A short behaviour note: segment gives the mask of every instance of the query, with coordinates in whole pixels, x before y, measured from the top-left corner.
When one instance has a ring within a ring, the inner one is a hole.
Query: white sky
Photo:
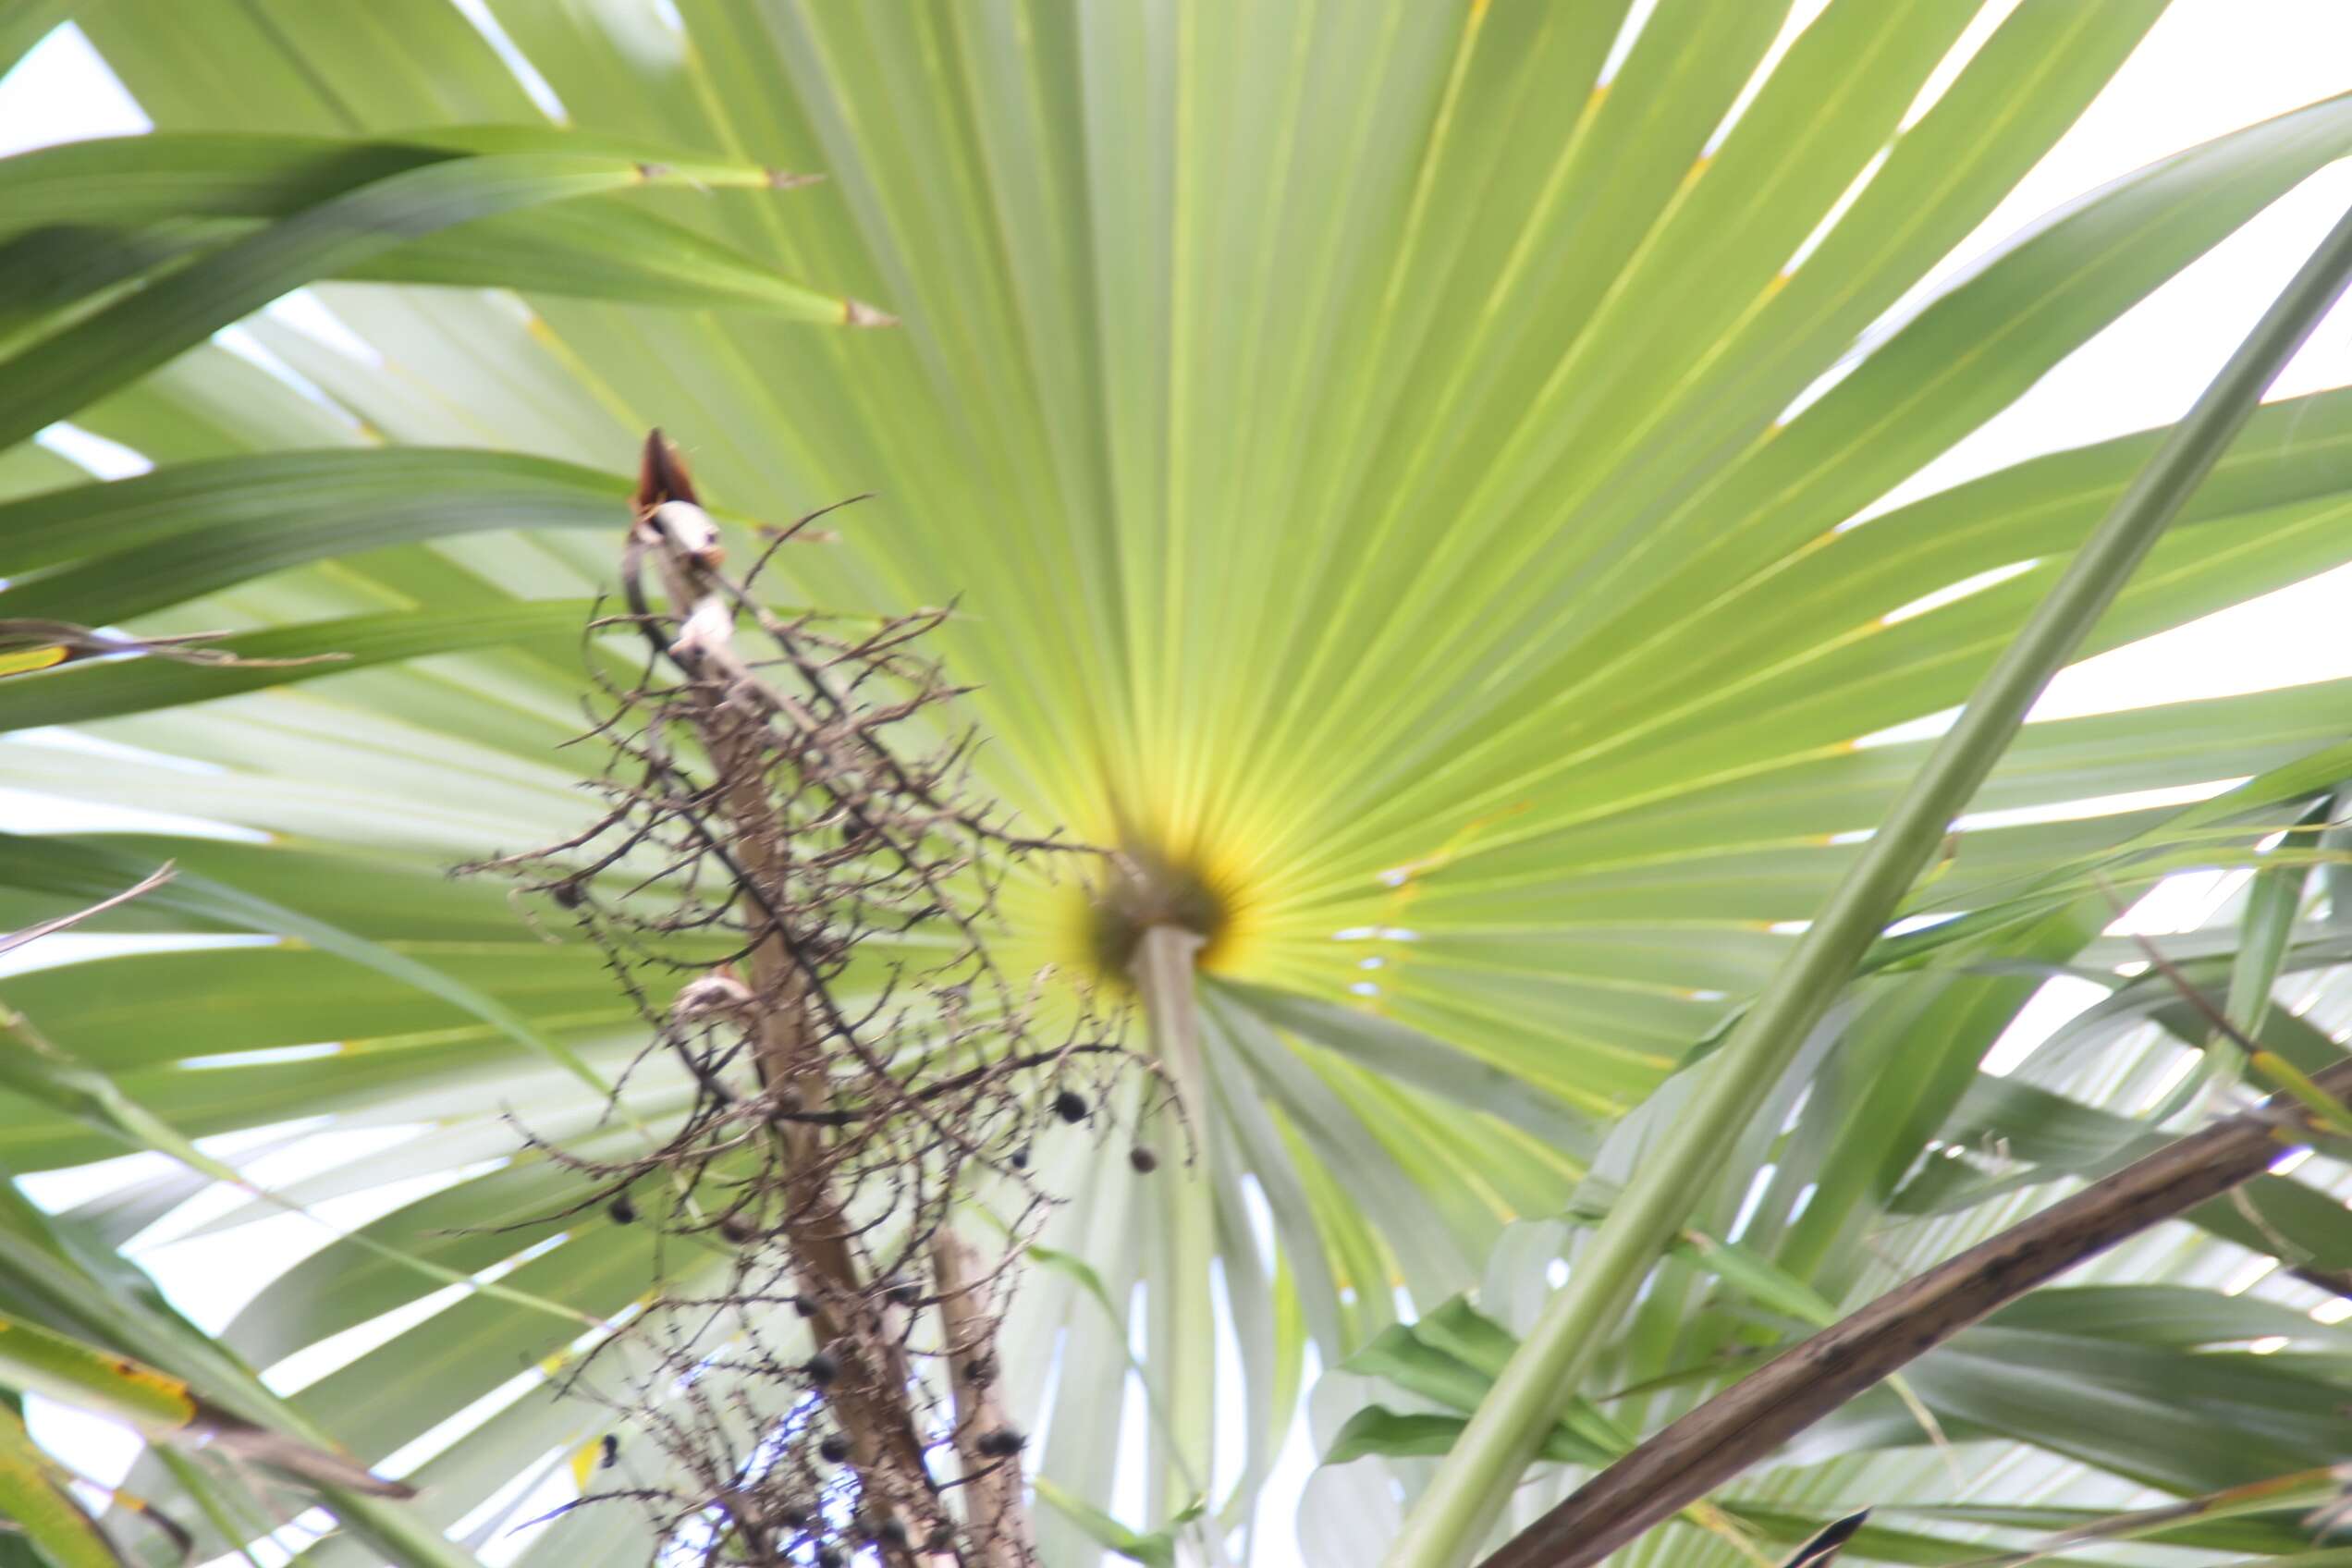
[[[2352,0],[2174,0],[2174,7],[2076,127],[1947,265],[1947,272],[2040,213],[2168,153],[2352,86]],[[2157,424],[2179,415],[2352,196],[2352,163],[2311,178],[2058,367],[2026,397],[1904,488],[1914,495],[2033,454]],[[2064,673],[2036,713],[2051,717],[2352,674],[2352,567],[2089,662]],[[0,155],[51,142],[144,129],[144,116],[70,28],[55,34],[0,83]],[[290,1216],[237,1231],[235,1240],[170,1245],[158,1236],[136,1249],[159,1281],[200,1324],[217,1329],[262,1280],[325,1239],[317,1228]],[[118,1476],[135,1446],[128,1435],[50,1406],[36,1411],[43,1438],[92,1475]],[[2338,309],[2273,390],[2273,397],[2352,383],[2352,309]],[[1295,1442],[1269,1493],[1269,1537],[1258,1561],[1274,1568],[1299,1562],[1287,1515],[1312,1457]],[[324,1207],[333,1223],[351,1226],[415,1194],[378,1194]],[[294,1148],[255,1165],[258,1179],[285,1182],[313,1158]],[[2170,901],[2186,909],[2215,896],[2211,884],[2182,887]],[[2045,1025],[2053,1026],[2080,1002],[2052,996]],[[1818,11],[1821,0],[1805,0],[1800,17]]]

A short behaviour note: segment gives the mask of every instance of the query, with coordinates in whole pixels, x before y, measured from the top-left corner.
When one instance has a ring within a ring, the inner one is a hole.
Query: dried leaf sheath
[[[1034,1561],[1019,1476],[1018,1439],[968,1386],[974,1348],[993,1339],[1006,1270],[1049,1201],[1025,1175],[1027,1145],[1078,1072],[1096,1080],[1127,1060],[1106,1023],[1083,1011],[1045,1035],[1030,1002],[990,957],[995,894],[1010,866],[1071,852],[1058,839],[1021,835],[969,787],[970,737],[941,722],[954,689],[913,650],[939,611],[856,626],[779,619],[757,602],[726,570],[719,534],[659,435],[650,439],[621,570],[629,614],[654,655],[590,733],[609,750],[601,819],[564,844],[496,862],[572,913],[640,1006],[655,1036],[634,1072],[667,1057],[695,1084],[692,1110],[640,1157],[593,1161],[549,1150],[596,1179],[592,1204],[725,1255],[725,1287],[657,1298],[627,1336],[652,1356],[620,1403],[692,1484],[624,1488],[655,1510],[663,1535],[717,1562],[743,1552],[761,1562],[806,1543],[840,1551],[877,1546],[885,1561],[1011,1568]],[[943,1229],[950,1210],[983,1183],[1009,1237],[993,1260]],[[717,1366],[736,1376],[724,1398],[702,1392],[698,1375]],[[787,1351],[779,1326],[805,1320],[808,1346]]]

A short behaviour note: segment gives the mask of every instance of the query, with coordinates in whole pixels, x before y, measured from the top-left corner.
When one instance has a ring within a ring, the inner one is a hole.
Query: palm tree
[[[1046,1562],[1124,1547],[1233,1559],[1311,1368],[1316,1446],[1368,1456],[1318,1471],[1304,1514],[1311,1561],[1367,1563],[1391,1547],[1399,1487],[1440,1501],[1403,1568],[1469,1560],[1525,1455],[1544,1445],[1521,1515],[1779,1340],[1999,1228],[2205,1107],[2167,1090],[2211,1028],[2106,926],[2110,902],[2184,866],[2255,868],[2248,891],[2173,955],[2291,1066],[2325,1062],[2336,914],[2313,835],[2351,769],[2334,684],[1985,731],[1956,762],[1876,735],[1960,704],[2078,557],[2096,590],[2013,676],[2014,710],[2058,659],[2130,641],[2344,562],[2343,393],[2262,409],[2209,478],[2133,499],[2144,562],[2093,537],[2164,434],[2053,454],[1856,521],[2150,290],[2352,143],[2352,98],[2323,102],[2162,161],[2053,214],[1891,316],[2063,132],[2163,10],[2160,0],[2021,5],[1985,31],[1975,0],[1786,4],[1662,0],[1617,51],[1631,2],[850,7],[710,0],[67,6],[159,133],[0,163],[12,312],[0,345],[0,611],[146,639],[221,631],[248,664],[86,657],[43,632],[0,691],[9,786],[173,815],[153,832],[0,839],[0,915],[28,925],[176,862],[179,876],[103,924],[265,939],[129,952],[11,979],[6,997],[85,1078],[12,1069],[0,1143],[17,1173],[265,1128],[322,1141],[391,1127],[214,1226],[412,1180],[433,1189],[304,1257],[211,1338],[156,1301],[114,1250],[192,1190],[180,1170],[0,1228],[0,1310],[145,1359],[419,1482],[415,1504],[328,1496],[347,1526],[302,1561],[446,1562],[511,1519],[526,1483],[598,1448],[605,1413],[539,1390],[657,1267],[637,1230],[548,1222],[578,1179],[519,1151],[508,1110],[579,1141],[626,1135],[606,1100],[638,1036],[594,953],[542,939],[451,864],[576,831],[582,619],[605,584],[643,432],[668,429],[730,527],[878,492],[784,562],[783,597],[855,615],[955,603],[940,647],[972,693],[987,786],[1030,820],[1122,851],[1122,878],[1015,887],[1007,913],[1028,954],[1142,998],[1187,1109],[1189,1175],[1142,1180],[1119,1144],[1071,1134],[1039,1148],[1040,1179],[1068,1195],[1008,1330],[1009,1396],[1041,1443]],[[2304,1310],[2335,1297],[2352,1243],[2325,1155],[2153,1232],[1854,1405],[1731,1496],[1626,1551],[1629,1563],[1739,1562],[1876,1502],[1848,1557],[1956,1562],[2138,1503],[2297,1474],[2342,1452],[2342,1331]],[[217,1544],[272,1522],[249,1488],[160,1453],[133,1485]],[[2003,1075],[1979,1063],[2050,974],[2091,977],[2109,998]],[[1870,835],[1914,778],[2043,819],[1943,836],[1942,820]],[[1131,1305],[1143,1305],[1144,1512],[1112,1522]],[[591,1508],[534,1538],[528,1563],[642,1562],[646,1539]],[[156,465],[102,485],[27,437],[60,419]],[[2293,1508],[2190,1534],[2212,1551],[2308,1551]],[[2239,791],[2190,808],[2098,805],[2133,790],[2244,778]],[[1504,1370],[1518,1334],[1565,1349],[1569,1379]],[[1512,1413],[1435,1467],[1498,1375]],[[331,337],[260,309],[312,281]],[[629,1117],[675,1115],[678,1084],[631,1081]],[[281,1402],[251,1375],[304,1353],[307,1381]],[[2264,1009],[2290,968],[2315,1009]],[[1543,1311],[1569,1255],[1576,1318]],[[266,370],[209,335],[238,321]],[[1947,919],[1870,945],[1896,914]]]

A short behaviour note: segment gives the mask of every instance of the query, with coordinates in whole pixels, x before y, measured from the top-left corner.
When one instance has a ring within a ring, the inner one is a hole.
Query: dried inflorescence
[[[971,734],[944,722],[954,689],[919,647],[943,611],[861,623],[776,615],[751,590],[776,548],[808,522],[780,532],[741,579],[727,574],[718,536],[676,456],[657,433],[649,440],[621,572],[628,612],[594,624],[640,630],[651,656],[600,683],[606,700],[587,740],[606,749],[602,816],[575,839],[493,863],[575,920],[643,1013],[651,1037],[632,1073],[659,1061],[683,1067],[690,1107],[624,1159],[545,1148],[593,1180],[576,1212],[661,1227],[723,1265],[657,1298],[613,1344],[626,1392],[603,1389],[665,1459],[598,1489],[654,1507],[668,1561],[824,1562],[872,1549],[885,1561],[1011,1568],[1032,1561],[1018,1471],[1023,1440],[997,1400],[995,1335],[1015,1257],[1048,1203],[1028,1174],[1031,1142],[1048,1128],[1094,1118],[1126,1056],[1108,1021],[1063,1003],[1047,1033],[1032,980],[1016,984],[991,958],[994,900],[1008,873],[1082,852],[1056,837],[1022,834],[970,786]],[[984,1252],[949,1216],[981,1188],[1005,1234]]]

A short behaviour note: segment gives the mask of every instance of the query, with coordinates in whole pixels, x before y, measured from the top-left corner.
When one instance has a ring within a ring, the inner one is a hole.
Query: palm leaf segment
[[[2324,103],[2151,166],[2053,217],[1868,337],[2073,120],[2162,6],[2023,6],[1979,39],[1972,0],[1834,0],[1788,43],[1782,6],[1669,0],[1615,61],[1626,5],[839,7],[720,3],[490,6],[528,80],[457,10],[419,0],[389,7],[92,7],[82,25],[161,129],[485,147],[446,128],[539,121],[551,96],[578,137],[828,177],[809,190],[652,190],[486,216],[420,257],[319,257],[312,275],[543,286],[520,296],[342,282],[319,290],[357,345],[255,317],[246,329],[332,408],[207,343],[62,415],[165,466],[94,494],[31,446],[6,453],[11,613],[164,634],[245,627],[257,657],[349,652],[358,668],[83,664],[0,688],[11,728],[79,722],[127,752],[9,746],[11,782],[251,828],[258,841],[9,841],[6,881],[29,921],[168,852],[186,875],[118,926],[273,934],[275,946],[116,958],[14,982],[11,1002],[187,1134],[318,1118],[425,1130],[306,1182],[305,1200],[434,1172],[465,1177],[369,1228],[444,1270],[515,1266],[514,1289],[597,1317],[623,1309],[653,1267],[646,1243],[615,1228],[468,1229],[560,1208],[561,1176],[512,1153],[500,1107],[528,1107],[541,1131],[600,1137],[597,1082],[631,1044],[594,958],[533,939],[492,892],[443,881],[446,864],[567,831],[582,811],[553,746],[577,728],[578,617],[604,579],[625,458],[652,423],[679,434],[723,511],[765,520],[879,488],[834,548],[792,557],[793,596],[849,611],[959,600],[948,649],[990,735],[989,780],[1027,815],[1125,849],[1206,944],[1198,1183],[1139,1184],[1115,1149],[1058,1148],[1065,1243],[1120,1299],[1133,1284],[1198,1309],[1152,1314],[1159,1517],[1209,1484],[1212,1260],[1251,1376],[1249,1468],[1268,1464],[1308,1338],[1330,1358],[1468,1282],[1508,1219],[1556,1211],[1606,1122],[1639,1101],[1768,970],[1919,753],[1856,740],[1954,703],[2150,447],[2140,437],[2040,460],[1844,526],[2262,205],[2352,145],[2352,100]],[[2341,562],[2346,399],[2324,394],[2262,415],[2097,633],[2110,646]],[[2034,727],[1979,803],[2032,806],[2261,772],[2332,735],[2342,696],[2325,688]],[[570,1342],[577,1322],[477,1293],[300,1392],[362,1459],[382,1459]],[[227,1345],[263,1366],[429,1293],[437,1276],[346,1243],[313,1255],[228,1328]],[[1092,1393],[1125,1354],[1082,1281],[1050,1279],[1029,1303],[1029,1354],[1063,1345],[1046,1464],[1073,1496],[1106,1497],[1115,1449]],[[528,1400],[423,1462],[444,1524],[594,1420]],[[2010,868],[2126,840],[2149,819],[1970,833],[1936,907],[1989,897]],[[1035,889],[1017,913],[1043,953],[1083,972],[1122,948],[1069,887]],[[17,1170],[118,1153],[119,1139],[9,1100],[0,1128]],[[896,332],[836,332],[787,278],[894,312]],[[684,280],[645,267],[644,223],[702,251]],[[2007,567],[2008,581],[1917,615],[1923,594]],[[1978,48],[1948,83],[1929,80],[1964,34]]]

